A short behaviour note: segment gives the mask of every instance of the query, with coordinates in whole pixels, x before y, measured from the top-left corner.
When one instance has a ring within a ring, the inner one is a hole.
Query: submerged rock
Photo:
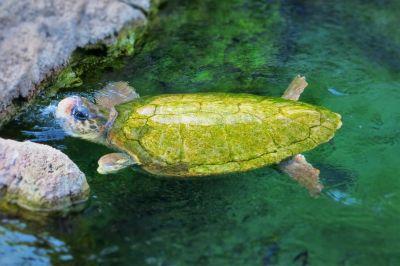
[[[64,210],[87,200],[89,195],[89,186],[84,175],[74,163],[64,154],[60,151],[46,145],[29,142],[19,142],[0,138],[0,194],[4,200],[14,203],[29,210],[52,211]]]
[[[150,7],[150,0],[131,0],[127,1],[119,0],[101,0],[97,1],[85,0],[56,0],[52,1],[42,0],[35,1],[31,0],[5,0],[0,2],[0,127],[9,116],[14,113],[19,101],[31,98],[35,93],[38,84],[46,78],[52,71],[57,70],[66,63],[72,53],[76,48],[95,43],[109,36],[113,35],[128,23],[133,25],[146,23],[146,14]]]

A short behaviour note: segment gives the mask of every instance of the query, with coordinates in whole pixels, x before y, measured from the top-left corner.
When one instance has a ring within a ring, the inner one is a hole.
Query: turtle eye
[[[86,107],[82,106],[77,106],[72,109],[72,114],[76,120],[84,121],[88,119],[89,117],[89,111]]]

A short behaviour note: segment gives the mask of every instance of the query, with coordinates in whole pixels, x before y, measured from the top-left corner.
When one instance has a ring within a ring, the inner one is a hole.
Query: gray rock
[[[2,200],[6,200],[29,210],[53,211],[58,210],[64,210],[72,206],[87,200],[89,195],[89,186],[84,175],[74,163],[63,153],[53,148],[46,145],[29,142],[19,142],[0,138],[0,191],[3,197]]]
[[[146,19],[144,12],[148,12],[150,5],[150,0],[99,0],[95,1],[89,0],[1,0],[0,5],[0,124],[15,110],[14,99],[29,99],[34,95],[36,87],[45,77],[61,67],[67,62],[71,54],[76,48],[95,43],[115,33],[128,23],[136,22],[144,23]]]

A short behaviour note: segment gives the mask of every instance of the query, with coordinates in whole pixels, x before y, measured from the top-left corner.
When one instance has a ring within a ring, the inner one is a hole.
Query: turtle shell
[[[276,163],[288,157],[311,149],[331,139],[336,131],[341,125],[341,116],[324,108],[295,101],[245,94],[215,93],[202,93],[200,94],[180,94],[146,97],[122,104],[117,106],[118,116],[108,135],[108,139],[112,145],[124,151],[138,159],[144,169],[152,174],[168,176],[199,176],[244,171]]]

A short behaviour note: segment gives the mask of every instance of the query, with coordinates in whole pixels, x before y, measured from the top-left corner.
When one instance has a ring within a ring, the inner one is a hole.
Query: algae
[[[277,98],[263,97],[249,94],[215,93],[199,93],[197,94],[169,94],[150,97],[146,97],[117,106],[119,115],[109,133],[110,143],[117,143],[115,147],[137,156],[143,169],[151,169],[157,165],[156,170],[150,170],[154,174],[164,176],[179,176],[183,177],[225,174],[236,171],[245,171],[279,162],[289,156],[304,152],[330,140],[341,125],[340,116],[326,109],[299,102]],[[258,111],[253,115],[253,109]]]
[[[136,42],[143,36],[146,26],[138,23],[127,24],[116,36],[112,36],[95,44],[86,46],[87,47],[77,49],[73,54],[68,64],[54,76],[44,85],[51,94],[57,93],[59,89],[69,89],[82,86],[82,79],[84,79],[88,76],[95,79],[105,71],[112,69],[120,69],[124,66],[123,57],[134,54]]]

